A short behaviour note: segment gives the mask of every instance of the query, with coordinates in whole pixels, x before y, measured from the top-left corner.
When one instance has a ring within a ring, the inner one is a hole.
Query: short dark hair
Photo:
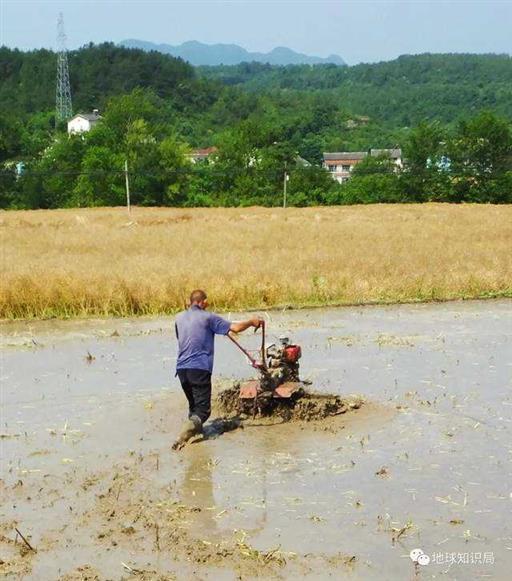
[[[204,291],[200,289],[195,289],[190,295],[190,304],[199,303],[206,300],[207,299],[207,295]]]

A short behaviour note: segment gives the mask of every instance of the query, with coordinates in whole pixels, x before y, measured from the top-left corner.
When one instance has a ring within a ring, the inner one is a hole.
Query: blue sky
[[[76,48],[88,42],[119,41],[130,37],[160,43],[177,44],[189,40],[197,40],[208,43],[234,43],[254,51],[267,51],[277,46],[287,46],[298,51],[321,56],[337,53],[350,64],[392,59],[402,54],[429,52],[484,52],[512,53],[512,0],[450,0],[371,0],[366,1],[324,0],[238,0],[229,2],[213,0],[101,0],[0,0],[0,43],[8,46],[29,49],[42,47],[55,48],[56,24],[59,11],[63,11],[69,48]]]

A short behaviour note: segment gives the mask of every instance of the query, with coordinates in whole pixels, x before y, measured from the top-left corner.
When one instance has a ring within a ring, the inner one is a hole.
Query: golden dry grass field
[[[422,205],[381,205],[290,209],[263,208],[193,209],[134,208],[130,218],[124,208],[73,209],[46,211],[12,211],[0,213],[2,272],[0,284],[0,318],[15,318],[168,313],[181,308],[191,288],[206,288],[213,308],[231,310],[289,305],[296,306],[504,296],[512,296],[512,206],[426,204]]]

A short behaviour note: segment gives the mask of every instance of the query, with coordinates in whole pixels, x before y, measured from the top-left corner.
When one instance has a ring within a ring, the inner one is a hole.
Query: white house
[[[395,148],[393,149],[370,149],[369,151],[349,152],[336,152],[323,154],[323,167],[329,171],[334,179],[340,183],[344,183],[351,178],[354,167],[369,156],[374,157],[389,157],[394,165],[394,171],[399,173],[403,168],[403,162],[401,148]]]
[[[363,151],[358,152],[343,152],[323,153],[323,167],[329,171],[334,179],[340,183],[344,183],[350,179],[354,167],[367,157],[368,153]]]
[[[99,113],[98,109],[94,109],[92,113],[80,113],[76,115],[68,121],[67,125],[68,135],[79,134],[90,131],[102,118]]]

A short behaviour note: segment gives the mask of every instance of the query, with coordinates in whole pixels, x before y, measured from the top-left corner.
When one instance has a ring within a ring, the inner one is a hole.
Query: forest
[[[180,59],[158,53],[124,48],[108,43],[73,50],[68,55],[74,113],[99,109],[103,120],[89,133],[68,137],[65,123],[55,121],[56,54],[45,49],[27,52],[0,47],[0,208],[47,208],[122,205],[125,200],[124,163],[128,162],[133,204],[151,206],[214,206],[281,205],[284,175],[288,175],[288,204],[302,206],[387,202],[415,202],[432,201],[512,203],[512,145],[510,121],[512,117],[512,67],[509,55],[429,54],[399,57],[395,61],[352,66],[320,65],[273,66],[257,63],[195,68]],[[321,165],[323,152],[364,150],[400,146],[406,163],[402,171],[397,173],[387,158],[369,158],[357,166],[349,183],[338,185]],[[193,148],[217,147],[207,162],[192,164],[186,154]]]

